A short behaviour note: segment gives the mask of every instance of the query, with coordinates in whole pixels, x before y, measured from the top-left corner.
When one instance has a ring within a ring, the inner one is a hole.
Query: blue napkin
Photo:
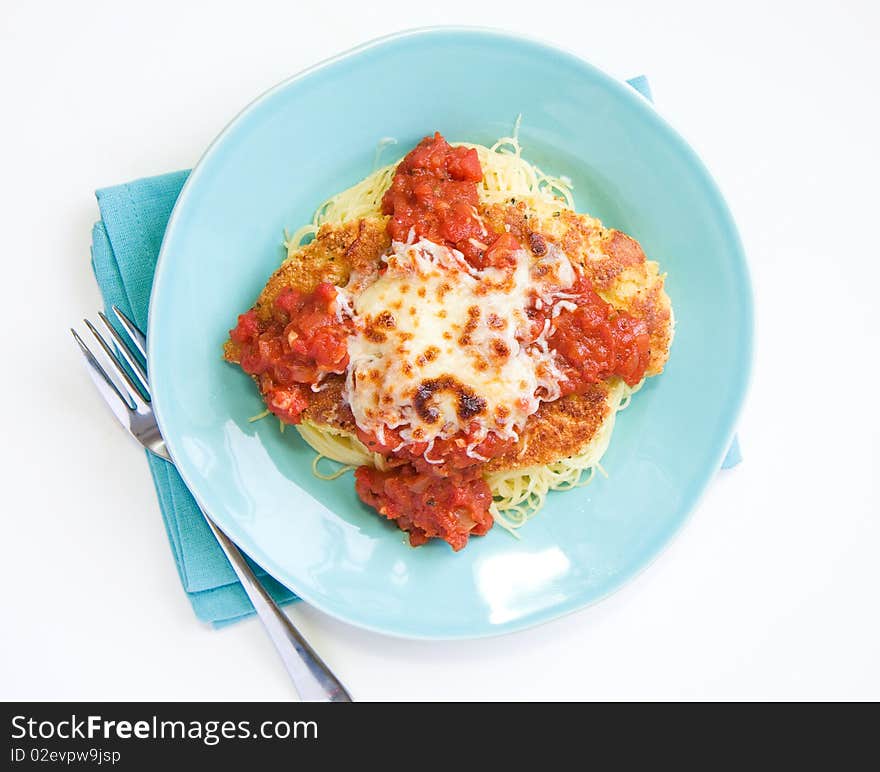
[[[102,219],[94,225],[92,236],[92,267],[106,307],[117,305],[145,331],[150,294],[156,262],[166,226],[176,200],[189,172],[180,171],[98,190],[96,194]],[[195,502],[172,464],[147,453],[163,519],[182,584],[198,618],[219,627],[251,615],[254,610],[225,556],[207,526]],[[286,604],[298,597],[251,562],[256,573],[277,602]],[[735,437],[721,468],[734,467],[741,459],[738,443]],[[640,76],[629,81],[630,85],[650,100],[651,94],[647,79]]]
[[[102,219],[92,229],[92,265],[106,308],[116,305],[134,320],[142,330],[146,330],[149,299],[156,262],[163,235],[172,209],[188,172],[177,172],[96,191]],[[146,453],[153,478],[165,526],[182,584],[198,618],[219,627],[254,614],[254,609],[185,485],[171,463]],[[252,562],[252,567],[277,603],[287,603],[298,598]]]

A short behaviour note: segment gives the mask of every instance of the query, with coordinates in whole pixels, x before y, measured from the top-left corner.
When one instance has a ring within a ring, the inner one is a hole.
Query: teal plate
[[[344,621],[383,633],[416,638],[457,638],[487,636],[531,626],[585,606],[610,593],[648,564],[675,535],[720,465],[742,404],[750,369],[753,319],[748,273],[737,230],[716,185],[687,143],[631,88],[572,55],[540,43],[492,31],[442,28],[401,33],[363,46],[284,82],[247,107],[210,146],[184,187],[170,220],[156,272],[149,318],[149,366],[160,427],[185,482],[202,505],[242,549],[310,604]],[[399,143],[382,161],[388,162],[436,129],[452,140],[491,143],[509,132],[521,112],[524,155],[547,171],[572,178],[578,208],[634,236],[668,274],[667,287],[676,311],[677,332],[668,366],[661,376],[650,380],[619,419],[604,465],[610,475],[578,490],[550,495],[544,510],[521,530],[521,541],[497,527],[455,555],[444,542],[411,549],[400,531],[357,501],[351,475],[326,483],[311,475],[312,453],[292,428],[282,435],[275,420],[247,421],[264,408],[251,381],[240,370],[221,361],[221,345],[240,311],[247,309],[283,256],[282,231],[309,221],[317,204],[371,172],[380,139],[393,136]]]

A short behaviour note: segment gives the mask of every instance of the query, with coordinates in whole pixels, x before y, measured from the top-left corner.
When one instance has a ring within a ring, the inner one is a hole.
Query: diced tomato
[[[454,149],[448,155],[446,161],[447,170],[454,179],[474,182],[478,182],[482,181],[483,173],[476,149],[467,149],[460,147]]]
[[[296,424],[300,422],[301,415],[308,405],[308,389],[299,383],[286,387],[278,386],[276,382],[264,394],[268,409],[285,423]]]
[[[476,214],[478,200],[477,185],[482,179],[482,169],[475,148],[451,147],[438,132],[432,137],[426,137],[398,165],[390,187],[383,197],[382,206],[383,213],[392,215],[387,227],[391,239],[407,242],[411,230],[415,235],[459,250],[469,260],[476,266],[487,246],[498,234],[488,234]]]
[[[237,326],[230,331],[230,337],[234,342],[242,344],[250,342],[259,332],[259,326],[255,310],[251,310],[243,314],[239,315]]]
[[[469,535],[484,535],[494,523],[489,508],[492,501],[491,491],[481,476],[481,460],[495,457],[512,447],[512,441],[502,440],[494,434],[474,445],[473,433],[478,429],[474,423],[467,433],[436,441],[429,447],[427,443],[402,444],[399,430],[385,429],[383,443],[370,433],[358,429],[358,436],[370,450],[380,453],[390,459],[389,468],[383,472],[367,467],[360,467],[356,473],[356,489],[361,499],[409,533],[411,545],[416,546],[434,537],[448,541],[455,551],[465,546]]]
[[[494,522],[489,511],[492,495],[488,484],[475,473],[439,477],[433,474],[418,471],[409,465],[383,472],[367,466],[360,467],[355,471],[356,491],[361,499],[407,532],[412,546],[422,545],[431,538],[440,538],[449,543],[455,552],[466,546],[469,535],[484,535]]]
[[[514,253],[523,247],[512,234],[487,231],[477,214],[478,196],[477,185],[482,179],[482,169],[475,148],[451,147],[438,132],[432,137],[425,137],[398,165],[391,185],[382,200],[383,213],[392,215],[386,229],[393,240],[408,241],[411,231],[414,235],[459,250],[470,264],[479,270],[489,267],[508,268],[515,264]]]
[[[549,339],[549,344],[562,359],[563,371],[568,378],[560,384],[563,394],[582,393],[592,384],[615,375],[620,377],[630,386],[636,385],[643,377],[649,361],[650,352],[649,348],[650,340],[646,323],[614,308],[603,300],[583,279],[576,289],[575,310],[564,310],[555,321],[555,331]]]
[[[310,386],[326,373],[343,373],[348,362],[346,340],[350,332],[348,325],[338,321],[335,309],[336,287],[324,281],[312,293],[303,293],[293,288],[286,288],[275,298],[270,319],[260,320],[254,310],[241,315],[235,328],[230,331],[230,339],[239,346],[239,362],[244,371],[258,378],[262,394],[270,411],[287,423],[298,423],[309,401]]]
[[[482,269],[488,267],[500,268],[502,269],[515,266],[516,262],[515,253],[522,248],[520,242],[511,233],[504,233],[497,237],[486,252],[484,253],[479,261],[475,263],[476,267]]]

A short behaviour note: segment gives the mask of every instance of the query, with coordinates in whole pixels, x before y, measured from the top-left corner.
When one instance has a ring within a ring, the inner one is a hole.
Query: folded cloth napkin
[[[166,226],[176,200],[189,172],[180,171],[98,190],[96,194],[102,219],[94,225],[92,236],[92,265],[106,308],[116,305],[146,331],[149,299],[156,262]],[[198,618],[219,627],[253,614],[254,610],[221,549],[208,528],[194,500],[171,463],[147,453],[163,519],[182,584]],[[277,602],[285,603],[297,600],[296,595],[269,576],[258,565],[250,564]],[[651,95],[647,79],[641,75],[628,82],[649,100]],[[736,465],[740,460],[739,448],[735,437],[722,468]]]
[[[158,253],[169,216],[188,172],[177,172],[96,191],[102,220],[94,225],[92,236],[92,265],[106,308],[116,305],[134,320],[142,330],[146,330],[150,292]],[[199,619],[221,627],[254,613],[254,609],[200,512],[196,503],[171,463],[146,453],[156,489],[164,522],[182,584]],[[277,603],[286,603],[298,598],[252,562],[252,567]]]

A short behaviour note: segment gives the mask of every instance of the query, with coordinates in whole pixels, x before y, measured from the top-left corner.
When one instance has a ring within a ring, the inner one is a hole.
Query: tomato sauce
[[[415,547],[425,543],[431,538],[440,538],[449,543],[455,552],[466,546],[469,535],[483,535],[492,527],[493,519],[489,512],[492,496],[490,488],[474,468],[441,476],[417,471],[411,464],[383,472],[368,466],[361,466],[355,471],[356,490],[361,500],[408,532],[410,544]]]
[[[398,165],[390,187],[383,196],[382,212],[391,216],[386,229],[393,240],[407,242],[411,234],[459,250],[470,264],[479,270],[489,266],[503,267],[511,262],[511,254],[520,246],[513,237],[487,231],[477,213],[478,198],[477,184],[482,181],[483,173],[476,150],[472,148],[451,147],[438,132],[432,137],[425,137]]]
[[[549,338],[549,346],[556,350],[562,370],[566,377],[560,384],[562,395],[583,394],[590,385],[613,376],[620,376],[630,387],[638,384],[644,376],[650,357],[648,328],[645,322],[615,309],[598,295],[585,279],[581,278],[571,292],[576,295],[574,302],[578,308],[561,312],[555,322],[555,331]]]
[[[291,288],[284,289],[275,300],[270,320],[260,320],[253,309],[239,316],[237,327],[230,331],[230,339],[239,346],[241,367],[247,373],[256,377],[269,410],[286,423],[299,424],[303,410],[307,407],[311,386],[327,373],[343,373],[348,363],[346,340],[351,331],[350,325],[338,322],[336,314],[336,287],[324,281],[311,293],[303,293]]]
[[[385,429],[383,443],[372,433],[358,430],[358,438],[372,451],[378,452],[390,459],[390,468],[384,472],[365,466],[356,471],[356,490],[361,499],[409,533],[410,543],[415,547],[434,537],[444,539],[457,551],[466,545],[469,535],[484,535],[494,522],[488,508],[492,500],[491,490],[480,474],[480,458],[492,458],[510,448],[512,443],[491,434],[481,442],[475,442],[471,434],[477,429],[474,424],[467,433],[429,443],[413,443],[401,447],[402,439],[397,430]]]

